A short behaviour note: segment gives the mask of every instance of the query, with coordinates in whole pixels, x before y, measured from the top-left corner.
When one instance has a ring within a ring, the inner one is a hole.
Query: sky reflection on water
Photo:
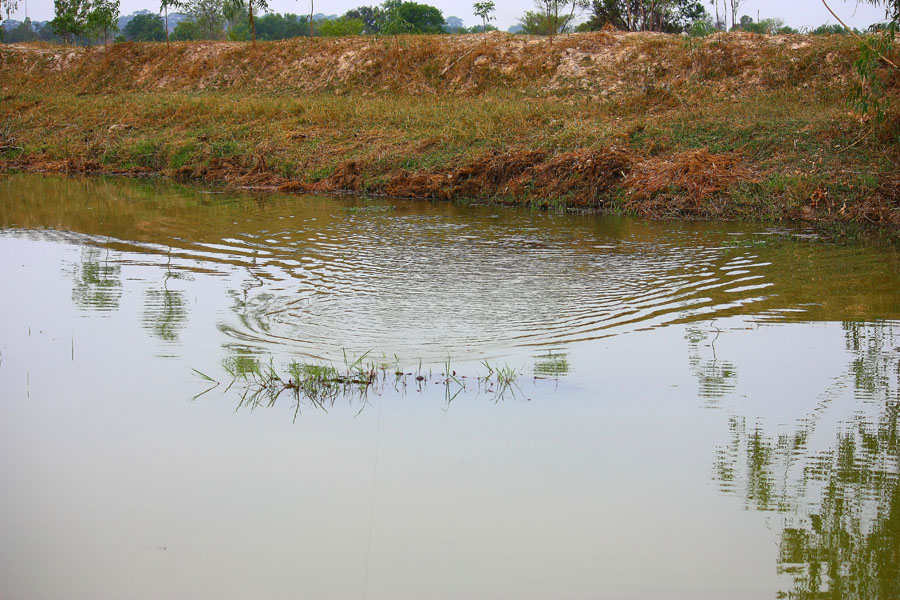
[[[890,598],[898,595],[898,346],[897,249],[884,245],[826,243],[758,227],[688,223],[669,224],[438,204],[385,202],[391,210],[365,211],[367,200],[225,196],[160,184],[15,176],[0,179],[0,302],[0,479],[0,598],[190,597],[595,598],[761,597]],[[482,359],[523,368],[516,395],[500,398],[474,387],[448,404],[443,384],[374,387],[362,398],[339,398],[324,411],[307,404],[294,422],[294,399],[286,394],[271,409],[238,410],[240,384],[227,391],[224,364],[245,356],[281,368],[289,360],[339,360],[371,350],[375,360],[438,373],[448,355],[459,376],[483,374]],[[191,369],[211,374],[224,384],[192,401],[207,385]]]

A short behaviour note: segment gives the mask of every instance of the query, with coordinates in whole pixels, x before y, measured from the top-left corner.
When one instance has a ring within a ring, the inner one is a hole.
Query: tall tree
[[[474,14],[482,18],[483,22],[483,31],[487,31],[487,25],[489,21],[494,20],[493,14],[495,11],[495,3],[491,0],[484,0],[474,3],[473,8]]]
[[[169,44],[169,37],[168,14],[168,10],[170,7],[175,8],[181,8],[184,4],[182,0],[160,0],[160,11],[164,13],[164,22],[167,47]]]
[[[591,6],[591,15],[587,22],[579,26],[579,30],[598,30],[608,25],[628,31],[651,31],[681,32],[687,30],[693,22],[706,20],[709,16],[703,5],[697,0],[593,0]]]
[[[730,9],[732,20],[732,27],[735,27],[738,22],[738,17],[737,15],[740,7],[746,3],[746,0],[728,0],[730,5]]]
[[[375,34],[380,33],[383,20],[380,7],[365,6],[361,6],[347,12],[344,16],[349,19],[360,19],[365,25],[364,33],[369,34]]]
[[[590,8],[590,0],[534,0],[538,11],[527,11],[519,20],[523,31],[530,34],[545,35],[550,36],[552,44],[552,36],[570,30],[575,18],[576,11]],[[606,0],[595,0],[600,3],[606,2]],[[612,2],[616,0],[607,0]]]
[[[119,0],[93,0],[92,6],[87,18],[86,30],[91,37],[102,35],[104,41],[104,45],[108,45],[110,32],[118,30],[117,21],[118,22],[120,2]]]
[[[35,41],[39,40],[40,38],[39,34],[30,18],[26,17],[24,21],[15,28],[10,31],[5,32],[5,41],[8,43],[17,43]]]
[[[126,24],[122,31],[126,39],[130,41],[160,41],[164,38],[163,25],[163,20],[159,15],[146,13],[136,15]]]
[[[535,3],[540,10],[544,18],[547,29],[547,33],[552,43],[552,38],[556,33],[560,33],[565,29],[565,24],[561,23],[559,17],[560,9],[565,6],[567,0],[535,0]]]
[[[256,38],[256,33],[254,19],[254,8],[259,12],[268,10],[268,4],[267,0],[225,0],[224,12],[226,17],[230,17],[241,13],[245,10],[247,11],[249,20],[249,26],[251,30],[252,42],[255,46]]]
[[[445,22],[441,11],[435,7],[410,1],[396,0],[387,0],[382,4],[381,16],[382,23],[381,28],[382,32],[390,35],[408,33],[442,33]]]
[[[222,0],[186,0],[182,7],[191,17],[190,24],[184,30],[189,32],[189,36],[176,36],[176,39],[221,39],[224,35],[225,14],[224,14]],[[179,25],[190,22],[182,21]]]
[[[66,43],[72,43],[77,37],[86,34],[89,16],[92,6],[91,0],[54,0],[54,7],[55,15],[51,23],[54,32],[63,37]]]
[[[0,9],[6,14],[6,18],[9,19],[12,13],[16,11],[18,4],[18,0],[0,0]]]
[[[288,13],[284,15],[273,13],[268,13],[255,19],[257,39],[269,41],[308,36],[308,26],[307,22],[308,16],[300,16]],[[229,30],[229,37],[235,39],[250,39],[249,26],[244,19],[239,23],[233,24]],[[343,18],[334,20],[335,26],[330,33],[337,35],[349,35],[359,33],[348,24],[349,19]],[[361,28],[361,21],[358,21],[360,28]]]
[[[715,9],[715,25],[718,30],[722,21],[719,8],[721,1],[723,8],[723,12],[722,14],[726,15],[725,22],[725,28],[727,31],[727,12],[725,2],[728,0],[710,0],[710,3],[714,5]]]

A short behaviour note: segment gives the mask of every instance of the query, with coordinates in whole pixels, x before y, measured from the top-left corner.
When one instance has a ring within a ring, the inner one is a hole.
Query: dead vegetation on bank
[[[390,38],[304,39],[262,44],[202,43],[114,45],[109,50],[27,46],[0,47],[0,119],[3,123],[0,167],[75,173],[163,174],[181,179],[294,192],[356,193],[402,197],[484,201],[608,210],[656,218],[792,218],[900,223],[899,118],[876,131],[850,112],[845,102],[852,82],[853,41],[842,37],[718,35],[701,40],[658,34],[576,34],[548,40],[494,33],[474,36],[405,36]]]
[[[181,42],[170,45],[131,43],[114,44],[106,48],[69,48],[27,44],[0,46],[0,84],[14,88],[18,77],[27,75],[29,88],[65,86],[83,93],[238,90],[274,93],[345,92],[427,94],[478,94],[501,86],[550,93],[577,91],[599,98],[627,94],[654,86],[671,93],[691,80],[702,81],[718,91],[777,86],[821,79],[831,82],[849,77],[854,45],[851,40],[806,36],[762,36],[742,33],[720,34],[697,40],[668,34],[599,32],[562,35],[552,39],[494,32],[481,35],[302,38],[252,45],[238,42]]]
[[[461,167],[423,172],[393,171],[377,183],[370,183],[358,163],[351,161],[339,164],[331,175],[315,182],[286,179],[269,169],[262,156],[252,169],[233,159],[217,159],[199,167],[187,166],[165,172],[175,179],[185,181],[223,182],[238,187],[276,190],[287,193],[354,193],[395,197],[449,200],[465,198],[510,203],[526,202],[539,207],[563,206],[604,209],[615,196],[625,201],[624,208],[644,216],[660,216],[662,210],[668,216],[734,216],[723,213],[715,215],[704,204],[713,195],[737,181],[753,182],[753,172],[740,166],[740,158],[732,153],[712,154],[705,150],[685,152],[669,158],[645,157],[623,148],[612,147],[603,149],[583,149],[554,156],[538,151],[493,153]],[[60,161],[20,162],[18,168],[72,174],[99,174],[111,172],[100,162],[74,159]],[[147,175],[155,172],[151,169],[134,167],[113,173],[127,175]]]

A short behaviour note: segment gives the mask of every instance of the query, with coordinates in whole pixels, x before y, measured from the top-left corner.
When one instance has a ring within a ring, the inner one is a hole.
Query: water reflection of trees
[[[83,310],[104,311],[119,311],[123,291],[121,259],[111,254],[111,249],[86,244],[81,247],[80,261],[76,263],[72,272],[72,301]],[[176,343],[187,319],[188,310],[184,292],[173,288],[171,282],[190,277],[187,273],[174,269],[169,255],[161,288],[152,287],[145,290],[143,313],[141,319],[144,326],[152,335],[165,342]]]
[[[556,352],[550,350],[545,353],[535,356],[533,370],[535,376],[549,378],[557,378],[566,376],[569,372],[568,352],[557,350]]]
[[[731,442],[718,449],[714,476],[724,491],[742,494],[749,509],[781,511],[783,525],[779,547],[778,573],[792,578],[792,588],[779,594],[779,598],[847,598],[876,599],[900,597],[900,488],[897,481],[900,462],[900,436],[898,432],[900,354],[895,347],[894,325],[844,323],[846,348],[851,357],[845,373],[823,394],[815,410],[797,423],[793,433],[770,436],[761,425],[736,416],[729,420]],[[854,400],[848,413],[834,425],[824,424],[824,412],[849,392]],[[814,450],[811,440],[816,435],[832,440]],[[833,438],[827,434],[826,427],[837,427]],[[841,382],[852,383],[852,390],[843,390]]]
[[[873,432],[858,431],[839,433],[836,444],[821,473],[823,486],[821,502],[817,510],[787,522],[782,535],[779,556],[779,572],[794,576],[794,588],[783,597],[806,598],[847,598],[876,599],[900,597],[900,489],[897,485],[896,464],[898,453],[895,414]],[[891,465],[890,472],[883,469],[887,462]]]
[[[688,344],[689,360],[690,367],[699,384],[699,396],[709,402],[723,397],[733,390],[736,384],[737,373],[733,363],[719,359],[716,350],[716,343],[722,331],[715,329],[710,332],[698,326],[688,326],[685,338]],[[711,356],[704,358],[704,348],[708,348]]]
[[[184,326],[187,315],[186,302],[182,292],[165,288],[160,290],[151,288],[145,291],[145,311],[143,320],[146,328],[154,335],[162,341],[173,343],[178,342],[180,331]]]
[[[82,309],[101,310],[107,311],[118,309],[122,293],[121,272],[121,265],[108,261],[108,251],[103,249],[91,246],[82,246],[80,262],[76,264],[73,276],[72,298],[74,303]]]
[[[183,278],[184,274],[173,270],[171,266],[171,255],[169,255],[162,289],[148,288],[145,293],[143,322],[146,329],[162,341],[172,343],[178,342],[179,331],[184,327],[188,312],[186,300],[182,291],[170,289],[170,280],[177,280]]]

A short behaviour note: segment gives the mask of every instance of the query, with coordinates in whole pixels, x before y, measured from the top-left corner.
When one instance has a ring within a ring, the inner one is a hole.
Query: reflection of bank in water
[[[658,327],[737,315],[754,315],[774,321],[867,319],[896,314],[896,283],[900,266],[897,247],[857,244],[837,245],[756,226],[714,223],[650,223],[610,217],[395,201],[389,211],[361,210],[382,206],[375,200],[257,195],[203,194],[201,190],[157,183],[11,176],[0,227],[27,228],[31,237],[58,237],[61,231],[96,255],[77,269],[75,292],[83,306],[113,311],[122,290],[114,270],[133,263],[167,269],[161,286],[155,278],[146,294],[147,330],[170,346],[182,332],[192,293],[213,278],[223,282],[234,306],[219,319],[219,329],[232,343],[255,346],[263,354],[288,353],[339,360],[341,348],[358,354],[372,348],[437,363],[446,356],[496,357],[510,348],[533,348],[535,354],[574,343]],[[710,395],[715,395],[716,379],[730,378],[725,362],[707,365]],[[197,277],[197,283],[170,282],[183,274]],[[547,364],[551,372],[563,366]]]

